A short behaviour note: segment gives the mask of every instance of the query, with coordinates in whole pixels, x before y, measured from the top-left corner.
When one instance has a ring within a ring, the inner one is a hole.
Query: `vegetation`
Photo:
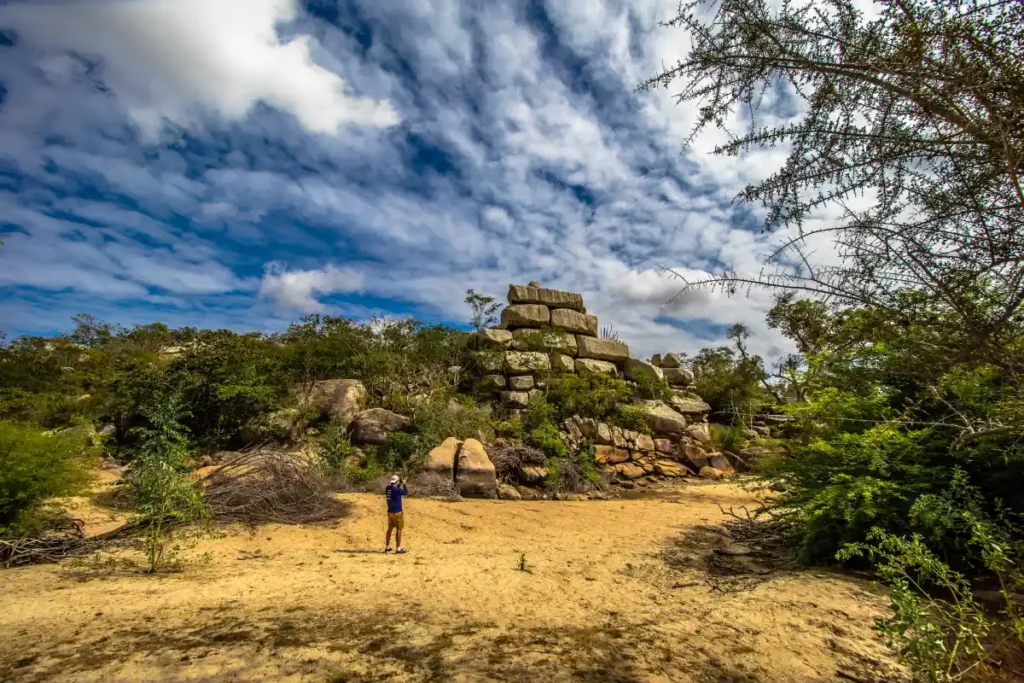
[[[41,506],[51,497],[72,495],[85,483],[87,462],[86,441],[80,429],[72,429],[56,434],[45,434],[33,426],[0,420],[0,537],[31,535],[44,522],[40,517]]]
[[[790,228],[759,277],[728,271],[684,286],[721,288],[730,293],[752,286],[775,288],[780,294],[767,322],[794,340],[801,354],[781,360],[770,373],[735,340],[737,348],[705,350],[693,360],[697,389],[720,414],[746,415],[771,401],[792,415],[790,455],[773,457],[765,466],[780,495],[766,511],[783,522],[805,562],[859,562],[871,565],[892,585],[895,617],[881,626],[922,680],[954,680],[991,662],[995,633],[1021,644],[1023,629],[1012,600],[1004,596],[1002,623],[995,624],[972,602],[971,589],[992,584],[1008,596],[1017,584],[1021,559],[1016,521],[1024,508],[1019,482],[1024,463],[1024,197],[1020,176],[1024,169],[1023,8],[1019,2],[951,3],[923,0],[876,5],[878,13],[868,18],[853,1],[772,4],[764,0],[697,0],[684,4],[668,25],[685,28],[693,43],[685,57],[644,84],[648,88],[680,82],[679,102],[693,102],[697,131],[755,117],[750,131],[732,133],[716,153],[733,155],[759,147],[787,146],[789,157],[782,169],[743,191],[742,199],[765,206],[765,229]],[[796,101],[802,106],[794,121],[764,127],[758,122],[760,105]],[[816,264],[808,252],[823,239],[834,242],[840,257]]]

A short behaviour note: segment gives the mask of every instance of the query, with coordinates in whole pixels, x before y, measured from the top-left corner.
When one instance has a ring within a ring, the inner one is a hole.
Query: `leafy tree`
[[[470,325],[478,331],[496,323],[498,314],[502,306],[493,297],[476,293],[473,289],[467,289],[464,301],[471,307],[472,315],[471,313]]]
[[[725,129],[740,110],[756,113],[765,101],[799,102],[804,111],[796,123],[760,125],[755,117],[751,131],[734,133],[714,152],[731,156],[759,147],[789,146],[789,159],[776,173],[744,190],[743,199],[766,206],[765,228],[796,227],[769,260],[778,267],[760,278],[729,272],[690,285],[720,286],[732,291],[744,285],[779,287],[811,293],[841,306],[868,307],[884,310],[894,323],[910,326],[948,321],[973,353],[996,365],[1019,362],[1006,353],[1020,327],[1024,287],[1024,192],[1020,176],[1024,169],[1024,62],[1024,6],[1013,0],[955,2],[924,0],[880,4],[878,16],[869,19],[852,0],[774,4],[764,0],[696,0],[683,4],[668,26],[684,28],[693,44],[684,58],[643,84],[643,89],[680,83],[679,102],[693,102],[697,117],[694,133],[711,126]],[[833,239],[842,259],[815,265],[806,252],[813,238]],[[810,227],[808,220],[826,209],[839,217]]]

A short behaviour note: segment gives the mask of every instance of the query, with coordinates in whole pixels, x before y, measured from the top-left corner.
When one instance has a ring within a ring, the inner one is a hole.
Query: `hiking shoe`
[[[392,548],[389,546],[387,547],[386,547],[384,552],[387,553],[393,552]],[[402,552],[404,552],[403,550]]]
[[[395,552],[397,553],[395,554],[405,554],[406,552],[406,550],[402,548],[398,548]]]

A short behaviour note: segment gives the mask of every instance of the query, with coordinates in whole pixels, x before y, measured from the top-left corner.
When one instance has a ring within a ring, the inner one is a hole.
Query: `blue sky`
[[[693,113],[672,101],[672,92],[635,93],[636,84],[685,53],[686,35],[656,25],[674,14],[676,0],[533,0],[522,2],[271,0],[114,0],[90,2],[16,2],[0,5],[0,208],[0,327],[9,335],[60,332],[78,311],[127,324],[160,320],[176,325],[278,330],[308,311],[363,317],[383,315],[462,323],[469,317],[462,300],[468,287],[503,299],[509,282],[534,281],[583,293],[588,307],[642,355],[668,350],[690,351],[720,341],[728,324],[744,321],[756,332],[755,349],[774,356],[790,347],[762,321],[771,296],[763,291],[730,299],[704,291],[669,302],[681,284],[665,275],[662,266],[694,276],[724,266],[755,272],[768,246],[755,208],[733,203],[738,190],[780,165],[785,151],[769,150],[731,159],[707,154],[722,134],[711,131],[683,150]]]

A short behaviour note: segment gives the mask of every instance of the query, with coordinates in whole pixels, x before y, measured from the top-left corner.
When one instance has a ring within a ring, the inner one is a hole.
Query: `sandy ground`
[[[870,629],[875,618],[885,613],[887,598],[866,582],[831,572],[778,573],[748,590],[724,593],[709,587],[703,563],[719,536],[694,531],[722,520],[718,505],[749,504],[751,494],[734,485],[682,483],[675,489],[642,499],[576,502],[442,501],[407,499],[406,556],[381,554],[385,521],[379,496],[348,494],[349,516],[324,526],[227,527],[222,537],[203,540],[191,554],[209,554],[209,561],[176,574],[149,576],[122,570],[85,571],[64,566],[36,566],[0,572],[0,681],[679,681],[726,682],[895,681],[905,677]],[[77,512],[95,533],[118,524],[116,518],[80,500]],[[526,572],[516,568],[525,553]]]

